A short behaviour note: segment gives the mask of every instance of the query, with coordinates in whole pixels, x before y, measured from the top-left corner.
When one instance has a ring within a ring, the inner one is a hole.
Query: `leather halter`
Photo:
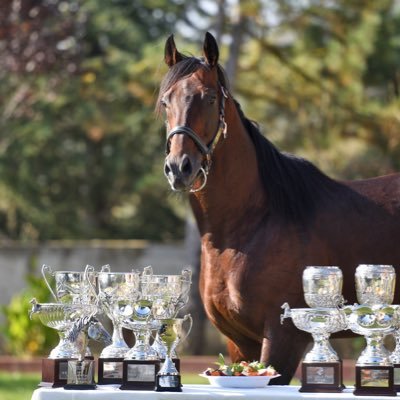
[[[205,164],[202,168],[205,179],[208,174],[211,167],[212,162],[211,157],[222,135],[226,138],[227,132],[227,125],[225,121],[225,102],[228,97],[228,93],[226,89],[221,85],[219,85],[222,93],[221,100],[219,115],[219,124],[216,132],[213,138],[210,143],[206,144],[201,139],[194,130],[187,126],[177,126],[172,129],[167,133],[166,142],[166,147],[165,151],[167,156],[170,151],[170,140],[174,135],[178,134],[182,134],[186,135],[191,138],[205,158]]]

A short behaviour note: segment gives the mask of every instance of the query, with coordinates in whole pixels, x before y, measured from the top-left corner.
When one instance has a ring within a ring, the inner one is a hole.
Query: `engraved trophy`
[[[181,377],[179,372],[176,368],[171,356],[176,346],[188,336],[191,330],[193,323],[192,317],[188,314],[181,318],[159,319],[160,325],[158,332],[158,336],[167,349],[165,360],[160,370],[157,375],[156,382],[156,391],[182,392]],[[183,325],[185,321],[189,321],[189,327],[185,335],[183,335]]]
[[[139,292],[139,273],[134,271],[130,272],[111,272],[110,266],[103,266],[101,272],[99,272],[97,280],[98,284],[98,292],[99,300],[105,312],[110,319],[113,327],[112,343],[103,349],[98,360],[98,384],[122,384],[123,370],[123,359],[130,349],[123,338],[122,329],[123,320],[132,314],[132,303],[138,298]]]
[[[342,381],[342,363],[336,352],[329,343],[330,334],[346,329],[346,320],[345,315],[339,307],[343,302],[343,298],[341,294],[343,278],[342,271],[337,266],[312,266],[306,268],[303,273],[303,284],[305,299],[310,308],[304,308],[290,309],[288,303],[281,305],[285,312],[281,316],[281,323],[286,318],[292,318],[293,323],[299,329],[311,333],[314,342],[311,350],[306,354],[302,363],[302,381],[301,392],[341,392],[344,387]]]
[[[383,340],[386,335],[393,333],[399,321],[398,306],[392,306],[395,284],[395,272],[392,265],[378,265],[364,264],[358,266],[355,273],[356,291],[359,304],[344,307],[349,329],[365,337],[367,345],[357,360],[356,365],[356,382],[354,394],[359,395],[384,395],[395,396],[393,363],[389,352],[384,345]]]
[[[122,322],[122,326],[133,331],[135,338],[135,345],[125,355],[123,363],[123,376],[121,390],[153,390],[155,386],[156,375],[160,367],[160,361],[157,353],[150,345],[151,332],[158,328],[158,322],[154,319],[152,311],[154,296],[157,296],[156,287],[149,278],[153,273],[151,267],[146,267],[140,276],[140,287],[137,299],[130,302],[129,308],[126,309],[126,315]]]
[[[67,382],[68,360],[75,359],[79,358],[79,350],[74,342],[69,341],[66,337],[66,333],[71,329],[75,321],[83,315],[83,308],[78,304],[73,305],[57,303],[38,303],[35,298],[30,301],[32,308],[29,317],[37,316],[44,325],[57,330],[60,340],[58,344],[50,353],[47,359],[42,359],[42,381],[39,386],[63,387]]]

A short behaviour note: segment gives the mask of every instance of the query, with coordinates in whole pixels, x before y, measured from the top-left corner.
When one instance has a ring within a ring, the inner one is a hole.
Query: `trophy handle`
[[[280,321],[282,325],[283,323],[285,318],[290,318],[291,316],[291,312],[289,304],[286,302],[280,307],[284,310],[283,314],[280,315]]]
[[[46,276],[46,272],[47,273],[52,276],[54,276],[54,272],[52,271],[51,267],[45,264],[43,264],[42,267],[41,272],[46,285],[48,288],[53,297],[56,301],[57,302],[59,302],[59,300],[57,296],[51,287]]]
[[[94,273],[96,272],[94,267],[90,265],[87,265],[84,272],[84,281],[88,282],[89,288],[93,295],[96,300],[96,303],[99,303],[99,296],[97,293],[96,287],[94,286],[89,277],[89,273]]]
[[[186,339],[189,335],[191,331],[193,324],[193,320],[191,316],[191,314],[186,314],[183,318],[183,322],[186,322],[184,321],[189,320],[189,328],[186,333],[184,337],[179,340],[182,342],[186,340]]]

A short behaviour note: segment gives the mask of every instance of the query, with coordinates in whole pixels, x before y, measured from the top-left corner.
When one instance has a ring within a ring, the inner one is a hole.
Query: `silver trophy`
[[[153,315],[153,304],[154,300],[157,295],[157,288],[150,278],[153,273],[151,267],[145,267],[140,277],[140,283],[138,296],[136,300],[131,301],[129,311],[131,312],[122,320],[122,326],[133,331],[135,338],[135,345],[125,355],[123,363],[123,381],[120,388],[123,390],[131,390],[154,389],[156,374],[158,371],[160,363],[157,352],[150,346],[150,340],[152,332],[158,328],[158,324]]]
[[[176,346],[188,336],[191,330],[193,323],[191,316],[189,314],[182,318],[177,318],[159,319],[160,325],[158,333],[160,339],[167,349],[165,360],[160,370],[157,375],[156,388],[157,391],[171,391],[178,392],[182,391],[181,386],[180,374],[176,368],[171,356]],[[189,326],[185,334],[183,327],[185,321],[189,321]]]
[[[343,278],[342,271],[337,266],[310,266],[303,271],[303,284],[305,301],[311,308],[304,308],[290,309],[288,302],[281,305],[285,312],[281,316],[281,323],[287,318],[291,318],[294,324],[299,329],[311,333],[314,342],[311,350],[306,354],[302,363],[302,383],[301,392],[318,392],[322,391],[339,392],[343,390],[342,377],[342,363],[329,341],[330,334],[346,329],[346,320],[345,315],[339,307],[344,301],[341,293]]]
[[[393,300],[396,274],[393,267],[389,265],[362,264],[357,267],[355,275],[356,291],[359,304],[344,307],[349,329],[365,337],[367,345],[357,360],[356,365],[356,385],[355,394],[364,395],[392,395],[396,393],[393,386],[393,364],[388,351],[384,345],[383,339],[387,335],[393,333],[399,322],[399,315],[398,306],[391,306]]]
[[[75,321],[81,317],[84,313],[84,310],[81,305],[76,304],[48,303],[38,303],[34,297],[30,302],[32,305],[30,316],[32,319],[35,315],[39,318],[43,325],[55,329],[59,335],[60,340],[57,346],[53,349],[51,351],[48,357],[50,359],[58,359],[79,358],[79,351],[75,343],[66,339],[66,334],[72,327]]]
[[[95,312],[97,307],[86,304],[44,303],[40,304],[34,299],[31,300],[32,308],[30,314],[31,318],[36,315],[44,325],[57,330],[60,340],[57,346],[52,350],[47,358],[42,359],[42,380],[39,386],[45,386],[58,387],[63,386],[67,383],[68,369],[68,362],[72,359],[78,359],[80,356],[80,351],[76,342],[72,341],[67,338],[67,333],[73,326],[75,322],[84,316]]]
[[[190,269],[183,269],[180,275],[148,275],[143,279],[150,280],[152,286],[155,290],[153,297],[153,317],[158,320],[176,317],[179,311],[187,304],[192,280],[192,273]],[[158,354],[160,359],[165,359],[167,351],[166,347],[160,339],[157,331],[152,347]],[[172,356],[178,364],[179,362],[175,350],[173,350]]]

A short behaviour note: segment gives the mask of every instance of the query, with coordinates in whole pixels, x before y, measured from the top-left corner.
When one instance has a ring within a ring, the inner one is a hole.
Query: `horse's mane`
[[[233,100],[242,122],[254,145],[257,157],[260,176],[267,196],[271,211],[289,221],[296,222],[306,222],[315,212],[318,205],[323,205],[325,200],[340,192],[349,190],[346,186],[331,178],[326,175],[310,162],[300,157],[280,151],[261,133],[257,124],[246,117],[243,112],[239,103]],[[161,113],[160,101],[164,93],[179,80],[193,73],[199,68],[207,66],[201,58],[185,57],[171,68],[161,83],[156,109],[157,114]],[[218,75],[220,83],[229,90],[229,85],[223,68],[218,64]]]

